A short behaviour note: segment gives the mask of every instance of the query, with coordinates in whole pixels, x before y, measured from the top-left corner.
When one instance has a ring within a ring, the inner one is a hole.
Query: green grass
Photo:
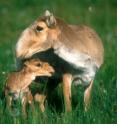
[[[0,95],[2,98],[2,93],[6,79],[7,73],[15,69],[15,55],[14,51],[15,49],[15,45],[21,32],[25,28],[30,24],[38,17],[42,14],[45,9],[49,9],[69,23],[78,24],[85,24],[90,26],[94,28],[97,32],[101,38],[103,42],[105,50],[105,59],[104,63],[102,67],[96,76],[93,88],[92,95],[92,100],[90,110],[86,113],[84,112],[83,107],[83,87],[72,88],[72,97],[73,95],[72,103],[73,111],[70,113],[64,113],[64,107],[62,91],[61,85],[55,90],[49,103],[48,103],[46,111],[43,114],[38,111],[38,109],[32,114],[30,107],[28,110],[28,118],[26,119],[23,118],[22,114],[17,117],[17,121],[22,124],[26,123],[29,124],[89,124],[117,124],[117,1],[115,0],[55,0],[50,0],[50,2],[46,0],[8,0],[10,1],[1,0],[0,3]],[[4,98],[0,100],[0,124],[14,124],[14,118],[9,114],[9,110],[4,109],[5,103]]]

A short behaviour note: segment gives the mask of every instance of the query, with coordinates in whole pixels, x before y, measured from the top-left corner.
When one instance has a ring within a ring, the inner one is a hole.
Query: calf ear
[[[56,26],[56,19],[52,13],[50,13],[47,9],[45,12],[46,22],[47,26],[51,28],[55,26]]]

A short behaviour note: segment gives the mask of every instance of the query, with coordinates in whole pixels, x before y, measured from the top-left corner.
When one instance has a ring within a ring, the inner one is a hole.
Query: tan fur
[[[63,20],[53,16],[53,14],[48,11],[46,11],[44,16],[38,19],[30,26],[23,32],[16,46],[16,57],[19,59],[29,58],[33,56],[35,53],[39,53],[40,52],[45,51],[51,48],[53,49],[55,54],[64,60],[75,68],[80,70],[80,69],[85,73],[81,75],[75,75],[71,72],[67,72],[67,75],[64,71],[62,74],[63,74],[63,89],[65,100],[65,104],[68,111],[70,110],[71,101],[68,97],[72,95],[69,95],[67,97],[66,93],[71,94],[71,85],[69,86],[70,83],[66,83],[68,82],[72,82],[75,78],[73,77],[75,77],[79,78],[82,82],[86,82],[86,80],[89,82],[94,79],[95,75],[95,74],[100,67],[103,63],[104,51],[103,46],[101,40],[95,31],[89,27],[84,25],[81,26],[77,25],[70,25],[64,22]],[[38,27],[40,27],[44,29],[42,30],[38,31]],[[68,76],[69,74],[71,78],[72,76],[72,81]],[[58,68],[62,68],[60,64]],[[68,85],[68,86],[65,85],[69,84]]]
[[[6,84],[5,90],[5,94],[8,99],[8,101],[7,101],[10,107],[11,105],[11,103],[14,98],[15,97],[17,97],[14,99],[18,99],[20,96],[20,94],[22,94],[21,99],[22,99],[23,109],[24,114],[25,112],[25,107],[26,103],[32,104],[31,103],[33,98],[31,93],[28,87],[32,82],[35,78],[37,76],[51,76],[54,71],[54,70],[49,64],[45,62],[41,62],[41,61],[37,59],[34,59],[27,61],[24,63],[25,65],[22,70],[17,72],[13,72],[10,74],[9,74]],[[12,94],[16,96],[12,96],[8,95],[11,93],[14,93]]]

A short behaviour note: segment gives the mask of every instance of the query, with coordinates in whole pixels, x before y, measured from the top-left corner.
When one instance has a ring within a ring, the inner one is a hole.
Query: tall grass
[[[79,124],[103,124],[117,124],[117,1],[115,0],[68,0],[70,1],[64,0],[56,0],[52,1],[42,0],[12,0],[8,1],[2,0],[0,2],[0,18],[1,16],[0,23],[0,97],[1,95],[0,104],[0,124],[9,124],[18,123],[25,124],[23,123],[32,124]],[[46,105],[46,111],[42,114],[38,109],[38,104],[35,105],[36,108],[34,112],[32,112],[30,107],[28,107],[28,116],[26,120],[21,113],[18,117],[15,118],[10,114],[8,109],[5,108],[5,100],[3,95],[3,91],[7,74],[11,71],[15,69],[15,45],[19,36],[23,29],[27,27],[30,24],[38,17],[42,14],[45,9],[49,9],[57,15],[64,19],[66,22],[76,24],[85,24],[90,26],[94,28],[97,32],[101,38],[103,42],[105,50],[105,58],[104,63],[102,67],[96,76],[93,88],[92,96],[92,100],[90,110],[86,113],[83,108],[83,93],[84,89],[81,87],[72,87],[72,105],[73,109],[71,113],[64,113],[64,104],[63,100],[62,89],[59,85],[55,90],[52,96],[50,101]]]

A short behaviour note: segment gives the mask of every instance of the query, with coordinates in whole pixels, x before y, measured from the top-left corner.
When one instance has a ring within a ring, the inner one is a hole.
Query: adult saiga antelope
[[[60,79],[62,78],[63,82],[63,90],[65,105],[65,109],[68,111],[72,110],[71,109],[71,86],[72,82],[86,86],[85,93],[84,91],[84,96],[85,110],[87,110],[89,104],[93,82],[96,73],[102,64],[103,62],[103,52],[104,52],[102,43],[100,39],[95,31],[89,27],[82,25],[83,26],[75,25],[70,25],[66,23],[61,19],[55,16],[47,10],[43,16],[38,19],[31,25],[24,30],[17,43],[16,48],[16,56],[18,59],[18,61],[31,57],[37,53],[38,53],[39,56],[42,52],[45,53],[47,52],[46,56],[51,65],[55,68],[56,72],[55,77],[56,79],[56,74],[58,74]],[[50,85],[54,85],[54,83],[52,84]],[[40,56],[37,57],[41,58]]]

